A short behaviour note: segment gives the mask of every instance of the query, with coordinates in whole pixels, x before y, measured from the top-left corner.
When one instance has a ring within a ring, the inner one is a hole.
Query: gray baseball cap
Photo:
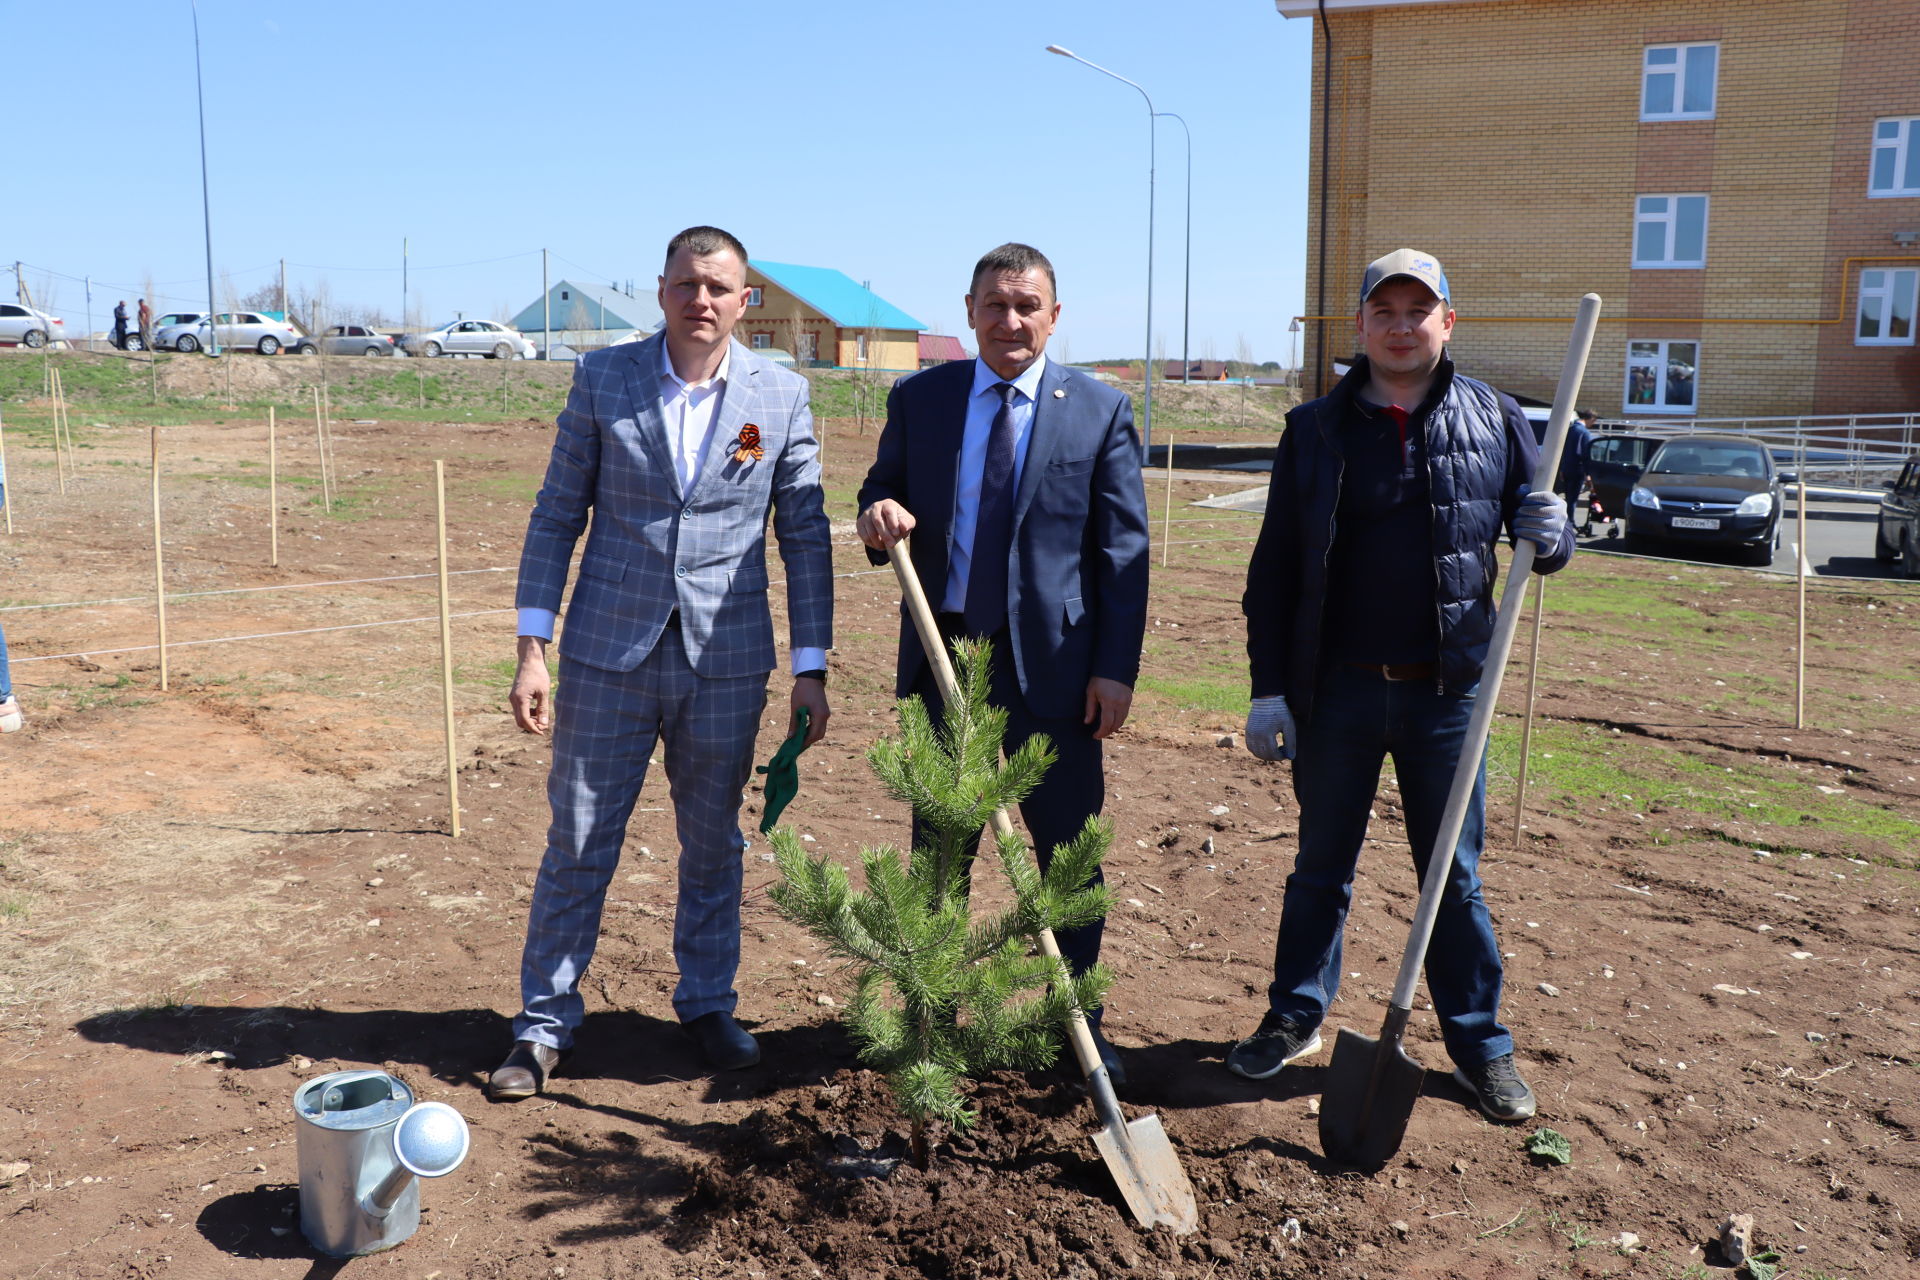
[[[1444,271],[1435,256],[1410,248],[1400,248],[1375,260],[1365,269],[1361,288],[1360,300],[1363,304],[1380,285],[1390,280],[1403,277],[1415,280],[1425,285],[1441,300],[1450,300],[1450,290]]]

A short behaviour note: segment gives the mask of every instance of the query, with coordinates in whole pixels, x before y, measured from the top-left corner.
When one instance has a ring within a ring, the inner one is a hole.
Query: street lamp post
[[[1174,119],[1180,123],[1186,136],[1186,205],[1184,218],[1185,260],[1183,271],[1183,379],[1183,383],[1190,383],[1190,312],[1192,153],[1190,130],[1182,117],[1175,112],[1157,113],[1158,117]]]
[[[1303,379],[1299,377],[1298,347],[1298,336],[1302,330],[1300,318],[1296,317],[1291,320],[1289,327],[1290,339],[1290,362],[1291,366],[1290,375],[1298,384],[1303,385]]]
[[[214,291],[210,212],[210,193],[208,176],[204,108],[204,93],[199,32],[197,17],[197,4],[193,4],[192,11],[196,67],[196,90],[199,107],[199,132],[203,193],[203,221],[205,230],[207,281],[209,299],[207,356],[219,355],[219,344],[217,326],[217,298]]]
[[[1144,400],[1142,418],[1142,455],[1144,460],[1151,443],[1151,411],[1154,376],[1152,331],[1155,163],[1155,112],[1150,96],[1141,85],[1108,69],[1081,57],[1058,45],[1047,45],[1046,51],[1070,59],[1135,88],[1145,100],[1149,114],[1149,215],[1147,257],[1146,341],[1143,363]]]

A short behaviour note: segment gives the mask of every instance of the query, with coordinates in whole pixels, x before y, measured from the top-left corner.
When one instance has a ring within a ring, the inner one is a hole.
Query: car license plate
[[[1720,521],[1716,518],[1704,518],[1676,516],[1671,519],[1672,527],[1681,529],[1704,530],[1716,530],[1720,528]]]

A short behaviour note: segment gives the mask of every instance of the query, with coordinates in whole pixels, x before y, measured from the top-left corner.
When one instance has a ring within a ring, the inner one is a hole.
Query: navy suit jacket
[[[1007,608],[1016,672],[1029,709],[1036,717],[1082,716],[1088,679],[1098,676],[1132,686],[1137,680],[1145,627],[1149,572],[1147,514],[1138,446],[1128,396],[1106,384],[1049,361],[1042,375],[1024,464],[1015,497]],[[916,519],[910,558],[936,608],[947,582],[960,450],[975,361],[942,364],[903,378],[893,386],[877,455],[857,498],[860,510],[885,497],[901,503]],[[910,617],[902,619],[896,696],[909,694],[926,660]],[[886,563],[885,554],[868,550],[874,564]]]

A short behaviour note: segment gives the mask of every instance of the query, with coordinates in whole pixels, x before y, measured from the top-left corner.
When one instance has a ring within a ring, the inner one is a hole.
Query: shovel
[[[1519,538],[1462,751],[1455,772],[1399,972],[1378,1040],[1345,1028],[1339,1030],[1318,1122],[1322,1150],[1331,1161],[1358,1168],[1379,1168],[1398,1151],[1422,1086],[1424,1071],[1402,1044],[1439,905],[1477,776],[1536,553],[1532,541]],[[1589,293],[1580,302],[1541,453],[1531,484],[1534,492],[1552,489],[1601,304],[1599,296]]]
[[[1165,1225],[1178,1234],[1192,1233],[1198,1226],[1195,1194],[1156,1113],[1127,1122],[1082,1013],[1074,1009],[1069,1026],[1069,1041],[1088,1084],[1101,1125],[1093,1140],[1138,1224],[1146,1228]],[[949,706],[961,699],[948,652],[903,541],[890,548],[891,561],[939,689]],[[1014,832],[1005,808],[996,809],[992,821],[997,836],[1008,839]],[[1042,929],[1039,938],[1042,953],[1053,960],[1061,957],[1052,929]]]

